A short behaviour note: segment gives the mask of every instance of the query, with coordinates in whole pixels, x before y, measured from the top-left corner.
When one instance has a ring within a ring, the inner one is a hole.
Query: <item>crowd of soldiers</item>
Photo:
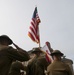
[[[72,71],[69,65],[62,61],[62,56],[65,55],[61,52],[59,51],[61,50],[53,50],[50,45],[49,43],[49,49],[51,52],[51,54],[50,54],[52,57],[53,61],[49,60],[51,61],[47,61],[46,57],[45,59],[45,55],[41,50],[41,49],[37,47],[32,49],[31,54],[30,54],[25,50],[24,50],[16,45],[7,35],[1,35],[0,38],[0,75],[73,75],[72,72]],[[13,44],[15,47],[14,49],[12,46],[9,45]],[[23,63],[27,62],[26,63],[26,64]]]

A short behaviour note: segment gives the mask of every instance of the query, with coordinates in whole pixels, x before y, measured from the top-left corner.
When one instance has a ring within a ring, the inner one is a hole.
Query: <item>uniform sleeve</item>
[[[28,61],[30,58],[29,54],[24,50],[18,50],[11,47],[10,46],[7,50],[7,54],[10,59],[15,60],[24,61]]]
[[[68,75],[73,75],[73,74],[70,67],[68,67],[70,66],[66,64]]]

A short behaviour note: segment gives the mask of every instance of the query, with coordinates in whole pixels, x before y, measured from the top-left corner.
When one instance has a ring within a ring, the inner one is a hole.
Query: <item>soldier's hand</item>
[[[14,43],[13,44],[17,49],[21,49],[19,46]]]

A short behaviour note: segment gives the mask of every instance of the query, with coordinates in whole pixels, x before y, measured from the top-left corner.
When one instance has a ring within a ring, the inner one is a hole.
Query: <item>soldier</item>
[[[32,54],[33,53],[34,54],[34,58],[30,61],[29,62],[27,68],[28,66],[27,75],[45,75],[45,73],[44,72],[48,65],[49,64],[44,57],[40,56],[42,52],[39,48],[33,48]]]
[[[18,61],[14,61],[16,62],[13,62],[10,68],[10,70],[8,75],[24,75],[24,74],[24,70],[25,72],[27,67],[22,64],[22,62]],[[22,70],[23,72],[21,72]]]
[[[20,61],[28,61],[30,58],[27,52],[24,50],[20,48],[15,44],[13,42],[7,35],[1,35],[0,38],[0,75],[8,75],[9,70],[12,63],[12,62],[17,60]],[[18,48],[16,49],[12,48],[14,47],[8,46],[10,45],[12,44]]]
[[[61,57],[63,56],[63,52],[62,54],[59,50],[54,50],[51,54],[52,58],[53,56],[53,61],[47,68],[47,75],[72,75],[72,74],[71,70],[69,66],[63,62],[62,63]]]

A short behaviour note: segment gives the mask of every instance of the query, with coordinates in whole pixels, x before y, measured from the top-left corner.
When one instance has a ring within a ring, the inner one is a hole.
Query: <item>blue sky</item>
[[[15,43],[21,47],[22,48],[28,51],[29,50],[30,50],[34,47],[38,47],[38,44],[34,43],[28,36],[28,34],[27,36],[28,32],[30,24],[30,23],[32,16],[35,6],[37,6],[38,10],[38,13],[40,17],[41,21],[39,28],[40,30],[40,34],[41,46],[44,46],[45,42],[48,41],[51,43],[51,47],[54,49],[58,49],[66,55],[66,57],[71,59],[74,60],[74,33],[73,35],[74,31],[74,0],[0,0],[0,35],[5,34],[9,36],[14,42]]]

